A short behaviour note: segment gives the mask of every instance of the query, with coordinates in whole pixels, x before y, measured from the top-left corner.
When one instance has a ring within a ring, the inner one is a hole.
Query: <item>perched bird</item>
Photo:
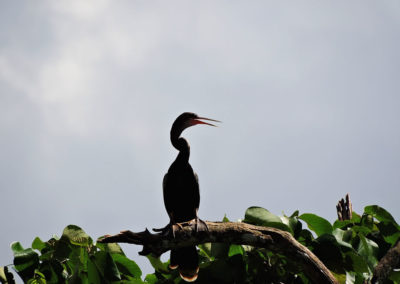
[[[199,186],[197,174],[193,170],[189,163],[190,149],[188,141],[179,135],[187,128],[199,124],[216,126],[201,120],[220,122],[216,120],[200,117],[196,113],[185,112],[176,119],[172,126],[170,134],[171,143],[179,152],[177,157],[170,167],[163,180],[163,187],[164,203],[170,219],[170,228],[174,235],[179,226],[176,224],[183,222],[194,221],[196,226],[196,231],[201,230],[208,230],[206,225],[198,216],[198,212],[200,200]],[[191,246],[182,248],[171,250],[170,263],[170,268],[174,269],[178,268],[181,278],[189,282],[196,281],[199,269],[198,260],[198,254],[195,246]]]

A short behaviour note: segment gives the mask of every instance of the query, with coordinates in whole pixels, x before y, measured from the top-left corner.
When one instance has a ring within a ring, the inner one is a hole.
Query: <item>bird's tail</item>
[[[182,279],[188,282],[192,282],[196,280],[198,276],[199,267],[198,262],[198,255],[197,250],[195,246],[191,246],[189,247],[185,247],[177,249],[171,250],[170,265],[170,269],[174,269],[178,268],[180,275]]]

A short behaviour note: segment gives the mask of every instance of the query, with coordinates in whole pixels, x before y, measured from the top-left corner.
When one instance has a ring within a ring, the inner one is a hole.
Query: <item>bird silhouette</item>
[[[199,124],[203,124],[212,126],[216,125],[202,121],[205,120],[219,122],[219,121],[198,116],[197,114],[189,112],[185,112],[176,119],[172,126],[170,134],[171,143],[179,152],[177,157],[170,167],[163,180],[163,192],[165,208],[170,218],[169,229],[175,237],[175,231],[179,229],[180,225],[176,223],[189,222],[195,222],[196,232],[200,230],[208,230],[206,224],[198,216],[198,211],[200,202],[200,198],[198,176],[193,170],[189,162],[190,148],[188,141],[179,135],[187,128]],[[178,269],[182,279],[189,282],[195,281],[198,276],[199,267],[197,250],[195,246],[190,246],[171,250],[170,265],[170,269]]]

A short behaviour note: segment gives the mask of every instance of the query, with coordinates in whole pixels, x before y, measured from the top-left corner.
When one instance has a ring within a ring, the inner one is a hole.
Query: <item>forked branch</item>
[[[98,241],[104,243],[112,243],[116,242],[143,245],[143,249],[141,255],[152,253],[159,255],[171,249],[210,242],[216,242],[233,244],[248,245],[267,249],[284,255],[289,259],[298,264],[300,269],[315,283],[338,283],[331,273],[319,259],[308,249],[295,240],[290,233],[278,229],[267,227],[250,225],[245,223],[227,222],[211,222],[205,221],[210,231],[206,232],[195,232],[194,226],[186,223],[181,223],[182,228],[175,233],[175,238],[168,235],[150,233],[147,229],[142,232],[136,233],[129,231],[123,231],[115,236],[107,235]]]

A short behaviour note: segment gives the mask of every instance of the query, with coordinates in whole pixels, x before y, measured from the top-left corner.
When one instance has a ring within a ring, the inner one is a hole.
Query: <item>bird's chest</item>
[[[198,182],[192,169],[190,165],[183,167],[177,167],[171,166],[168,172],[168,177],[166,185],[169,193],[174,195],[176,194],[183,198],[187,195],[191,196],[194,191],[198,190]]]

